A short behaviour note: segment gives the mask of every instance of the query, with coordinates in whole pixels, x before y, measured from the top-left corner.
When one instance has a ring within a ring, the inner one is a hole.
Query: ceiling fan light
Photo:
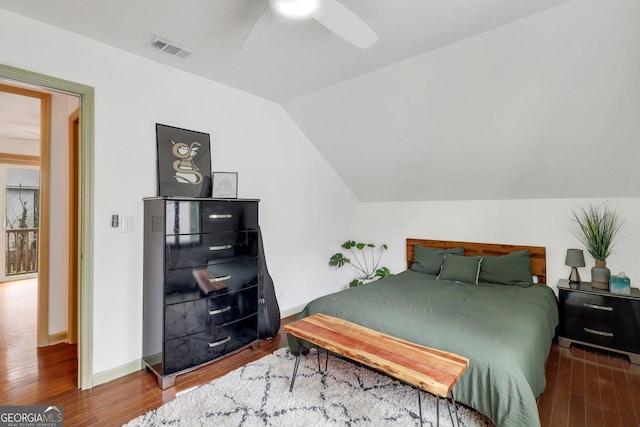
[[[310,18],[315,14],[319,7],[320,0],[270,0],[270,8],[278,15],[288,19],[306,19]]]

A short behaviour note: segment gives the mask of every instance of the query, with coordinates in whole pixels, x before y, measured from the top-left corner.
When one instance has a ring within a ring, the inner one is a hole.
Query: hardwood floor
[[[65,426],[118,426],[173,399],[180,392],[208,382],[250,362],[269,354],[286,345],[286,336],[282,333],[270,341],[262,340],[256,350],[246,349],[230,357],[192,372],[178,376],[174,387],[163,391],[156,384],[155,377],[143,370],[83,392],[77,389],[77,345],[62,344],[41,348],[36,347],[36,297],[37,285],[36,280],[0,283],[0,406],[37,405],[64,406]],[[283,325],[294,319],[283,319]]]
[[[258,350],[247,349],[213,364],[177,377],[175,386],[165,391],[160,390],[151,374],[141,371],[85,391],[77,390],[76,345],[61,344],[40,349],[36,348],[35,327],[35,284],[19,286],[27,282],[8,282],[0,285],[0,405],[56,405],[64,407],[66,426],[118,426],[173,399],[181,391],[206,383],[252,361],[260,358],[286,345],[286,337],[282,332],[270,342],[261,341]],[[631,364],[626,357],[575,347],[566,349],[553,344],[547,364],[547,388],[537,401],[543,427],[613,426],[628,427],[640,425],[640,366]],[[283,324],[293,321],[291,317],[283,320]]]
[[[538,400],[538,405],[542,426],[554,427],[558,426],[569,427],[579,426],[634,427],[640,426],[640,365],[631,364],[626,356],[574,346],[568,349],[553,344],[547,363],[546,371],[547,387]]]

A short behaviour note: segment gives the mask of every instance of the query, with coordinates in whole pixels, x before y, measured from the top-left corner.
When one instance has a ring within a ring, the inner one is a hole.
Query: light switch
[[[121,232],[124,233],[132,233],[134,228],[134,223],[133,216],[122,216],[121,219]]]

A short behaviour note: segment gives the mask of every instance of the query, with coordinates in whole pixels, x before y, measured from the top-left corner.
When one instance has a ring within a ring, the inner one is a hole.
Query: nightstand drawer
[[[569,339],[634,353],[640,353],[640,340],[636,339],[637,331],[635,327],[630,327],[627,323],[611,322],[569,315],[565,311],[560,320],[560,336]]]
[[[619,323],[627,323],[631,325],[640,325],[640,301],[621,298],[611,296],[561,290],[560,293],[560,301],[561,311],[565,314],[578,317],[603,321]]]

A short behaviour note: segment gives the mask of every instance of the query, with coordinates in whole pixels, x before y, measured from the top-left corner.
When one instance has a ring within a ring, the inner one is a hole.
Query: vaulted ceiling
[[[136,1],[58,0],[52,3],[34,0],[0,0],[3,8],[116,47],[280,103],[361,201],[437,200],[640,196],[633,164],[638,151],[640,92],[638,81],[640,26],[640,9],[636,0],[544,0],[515,2],[511,0],[340,0],[343,4],[371,27],[380,39],[369,49],[358,49],[314,20],[286,23],[268,11],[268,0],[142,0]],[[185,60],[148,47],[154,35],[192,53]]]

